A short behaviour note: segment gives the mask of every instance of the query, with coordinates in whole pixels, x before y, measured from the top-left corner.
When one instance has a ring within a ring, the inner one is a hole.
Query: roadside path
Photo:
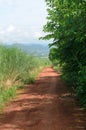
[[[25,89],[20,91],[16,99],[15,99],[5,108],[4,113],[0,115],[0,130],[86,130],[86,113],[77,105],[77,101],[75,101],[73,94],[72,96],[69,89],[68,91],[68,87],[60,80],[60,74],[58,74],[51,68],[45,68],[39,75],[38,79],[36,80],[35,84],[31,85],[27,85]]]

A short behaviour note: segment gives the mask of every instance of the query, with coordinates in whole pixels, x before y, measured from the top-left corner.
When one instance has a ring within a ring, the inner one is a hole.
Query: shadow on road
[[[60,79],[60,74],[55,74],[57,73],[50,68],[47,68],[40,74],[38,79],[36,80],[35,84],[31,85],[27,85],[25,89],[19,93],[18,97],[11,102],[6,108],[3,114],[0,115],[0,130],[85,130],[86,124],[86,114],[80,107],[76,105],[75,97],[73,96],[68,88]]]

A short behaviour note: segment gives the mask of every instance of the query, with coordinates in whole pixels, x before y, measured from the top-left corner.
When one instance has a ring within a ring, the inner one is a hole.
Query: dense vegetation
[[[31,56],[17,48],[9,48],[4,46],[0,46],[0,107],[3,107],[4,103],[8,101],[11,97],[15,97],[16,93],[16,89],[20,87],[24,86],[24,84],[28,83],[32,83],[34,82],[36,77],[37,77],[38,72],[44,67],[48,65],[49,65],[49,60],[47,59],[39,58]]]
[[[73,86],[76,93],[80,100],[82,105],[85,107],[86,107],[86,0],[46,0],[47,5],[48,7],[47,12],[48,10],[47,23],[44,27],[44,32],[45,32],[49,33],[42,39],[50,40],[51,38],[53,42],[50,45],[51,48],[49,56],[54,65],[56,65],[59,63],[62,68],[63,76],[62,74],[63,79]]]

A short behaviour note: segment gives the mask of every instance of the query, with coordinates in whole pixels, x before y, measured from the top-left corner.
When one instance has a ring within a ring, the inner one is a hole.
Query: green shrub
[[[86,107],[86,66],[82,67],[84,68],[81,68],[80,72],[79,70],[78,77],[77,88],[76,93],[77,91],[77,96],[78,96],[80,100],[82,105],[85,107]]]
[[[3,90],[3,88],[0,88],[0,112],[2,110],[6,102],[7,102],[11,99],[16,97],[16,87],[14,86],[10,88],[7,90]]]

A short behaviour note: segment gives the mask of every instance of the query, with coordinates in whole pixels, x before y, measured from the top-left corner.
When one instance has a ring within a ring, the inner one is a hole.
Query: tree
[[[48,11],[47,22],[43,30],[48,33],[45,37],[41,38],[47,40],[52,39],[53,41],[50,45],[50,47],[52,47],[50,51],[50,58],[52,61],[57,60],[62,67],[63,75],[64,80],[65,80],[71,84],[73,85],[76,90],[78,96],[83,99],[84,97],[84,103],[82,104],[86,104],[86,21],[86,0],[46,0],[47,6],[48,6],[47,11]],[[83,94],[83,98],[82,96]]]

